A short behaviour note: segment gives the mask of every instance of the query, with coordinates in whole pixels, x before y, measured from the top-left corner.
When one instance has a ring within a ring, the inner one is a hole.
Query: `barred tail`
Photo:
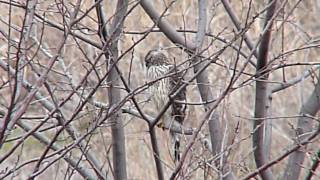
[[[174,145],[175,151],[174,150],[175,162],[181,161],[180,160],[180,140],[177,140]]]
[[[174,161],[175,163],[179,161],[180,161],[180,138],[181,138],[179,134],[171,132],[170,132],[172,140],[173,146],[174,157]]]

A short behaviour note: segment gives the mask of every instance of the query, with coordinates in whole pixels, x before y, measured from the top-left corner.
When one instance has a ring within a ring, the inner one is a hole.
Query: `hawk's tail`
[[[179,161],[180,161],[180,140],[181,138],[179,134],[172,132],[170,132],[172,140],[174,153],[174,161],[175,163]]]

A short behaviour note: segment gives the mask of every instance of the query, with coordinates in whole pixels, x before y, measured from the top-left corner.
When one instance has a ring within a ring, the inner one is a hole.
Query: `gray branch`
[[[87,151],[86,148],[85,149],[87,143],[83,141],[79,143],[79,146],[82,151],[87,153],[84,153],[85,157],[86,155],[87,160],[91,162],[95,169],[102,169],[103,166],[93,154],[91,151]],[[37,92],[35,93],[35,97],[39,102],[40,104],[50,112],[52,112],[56,109],[54,105],[46,98],[39,92]],[[66,130],[74,140],[77,139],[79,133],[78,132],[72,125],[67,125],[66,128]],[[7,71],[8,72],[13,75],[15,73],[14,69],[7,65],[8,64],[1,60],[0,61],[0,67]],[[22,84],[26,90],[30,92],[33,88],[33,87],[28,81],[24,80],[23,79]],[[65,123],[61,122],[59,123],[63,124]],[[20,122],[19,120],[17,123]],[[59,112],[62,113],[62,111]],[[60,116],[63,117],[63,116],[64,115]]]
[[[307,136],[312,130],[313,121],[311,117],[315,116],[318,111],[319,111],[320,107],[320,82],[318,78],[318,81],[312,93],[309,97],[307,101],[301,106],[300,113],[301,116],[299,117],[297,127],[297,134],[298,136],[296,140],[296,144],[298,145],[307,138]],[[284,172],[283,179],[286,180],[295,180],[299,179],[299,176],[301,171],[301,167],[303,163],[305,155],[305,153],[301,147],[300,149],[291,154],[289,157],[288,163]]]
[[[268,158],[266,153],[269,152],[265,148],[266,135],[264,129],[266,121],[265,117],[268,117],[268,113],[269,107],[268,109],[269,101],[268,102],[269,95],[268,84],[267,82],[269,74],[266,70],[268,63],[268,59],[269,47],[271,36],[271,29],[273,21],[273,18],[276,7],[276,0],[269,0],[270,5],[267,11],[264,28],[268,31],[262,35],[257,62],[256,72],[257,76],[256,83],[255,106],[254,119],[253,134],[252,141],[253,139],[254,156],[257,168],[261,167],[268,162]],[[266,169],[260,172],[262,179],[270,180],[274,179],[274,178],[270,169]],[[267,134],[267,136],[271,136],[271,134]]]
[[[304,72],[303,73],[301,76],[298,76],[287,81],[287,82],[279,84],[272,86],[272,93],[275,93],[290,87],[302,81],[312,74],[312,72],[316,71],[316,70],[320,69],[320,66],[318,65],[309,69]]]
[[[187,135],[192,135],[194,131],[192,128],[186,128],[181,125],[181,124],[174,121],[171,121],[174,123],[167,125],[168,124],[164,124],[164,128],[173,132],[182,134]],[[137,110],[136,110],[129,108],[122,108],[122,112],[125,113],[127,113],[134,116],[144,120],[147,121],[148,124],[154,124],[154,123],[156,119],[153,117],[149,115],[145,114],[144,115],[148,119],[144,119]]]
[[[243,27],[241,27],[241,23],[239,19],[231,7],[229,0],[221,0],[222,3],[225,9],[233,23],[234,24],[237,31],[241,31],[242,28],[245,28]],[[254,55],[257,59],[258,55],[255,49],[254,49],[254,45],[252,39],[248,34],[249,33],[246,33],[242,36],[244,36],[244,39],[247,46],[250,50],[254,50],[253,55]]]
[[[103,13],[103,10],[101,6],[102,2],[98,4],[96,8],[98,16],[100,34],[100,38],[104,45],[104,49],[106,60],[108,61],[107,66],[107,71],[110,72],[107,78],[107,83],[111,86],[108,90],[108,96],[109,104],[110,108],[116,107],[121,100],[121,96],[119,88],[120,84],[120,76],[116,70],[118,55],[118,41],[120,37],[122,30],[128,7],[128,0],[118,0],[116,9],[111,26],[108,33],[106,26],[106,19],[107,19]],[[113,166],[115,179],[119,179],[123,180],[127,179],[126,160],[125,138],[124,131],[124,127],[122,118],[121,113],[117,112],[110,117],[112,137]],[[109,41],[111,46],[108,45]]]
[[[77,171],[78,171],[81,176],[86,179],[91,180],[95,180],[96,178],[93,174],[93,173],[89,171],[86,167],[79,165],[78,161],[73,159],[68,156],[63,156],[63,159],[72,167]],[[32,135],[39,141],[42,143],[46,145],[49,145],[50,143],[50,139],[49,139],[45,136],[37,132],[34,132]],[[19,121],[17,122],[18,126],[19,126],[27,132],[31,130],[33,128],[26,123],[22,121]],[[57,151],[61,149],[63,149],[63,147],[61,147],[55,144],[54,144],[49,147],[54,151]]]
[[[140,3],[142,7],[151,19],[157,24],[160,29],[172,42],[188,49],[189,50],[195,50],[196,48],[195,44],[191,43],[193,42],[186,41],[182,34],[177,33],[177,32],[169,22],[160,16],[160,15],[157,11],[153,6],[151,1],[147,0],[141,0]]]

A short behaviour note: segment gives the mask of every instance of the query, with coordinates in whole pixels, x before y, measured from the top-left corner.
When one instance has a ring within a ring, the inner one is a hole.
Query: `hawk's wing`
[[[186,104],[182,103],[185,102],[186,102],[186,88],[183,88],[177,95],[172,103],[171,108],[171,114],[173,118],[174,116],[174,120],[182,124],[185,117],[186,108]],[[179,71],[176,66],[173,66],[170,71],[170,72],[174,73],[171,77],[170,75],[169,84],[169,89],[170,95],[175,93],[183,84],[183,72]]]

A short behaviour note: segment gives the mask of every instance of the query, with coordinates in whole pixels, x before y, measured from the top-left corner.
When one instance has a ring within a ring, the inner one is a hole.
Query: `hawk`
[[[175,93],[178,88],[183,84],[183,79],[182,74],[175,65],[170,63],[168,57],[160,50],[152,50],[147,53],[145,59],[145,63],[147,70],[147,78],[151,81],[156,81],[150,86],[149,90],[151,94],[151,99],[154,104],[156,109],[160,111],[165,104],[169,99],[169,95]],[[176,122],[182,125],[185,118],[186,106],[183,102],[185,102],[186,98],[186,88],[183,88],[172,100],[171,107],[169,107],[162,117],[158,126],[164,128],[170,128],[171,125]],[[180,158],[179,148],[180,146],[180,136],[170,130],[171,139],[174,146],[173,150],[174,152],[174,159],[176,163]]]

